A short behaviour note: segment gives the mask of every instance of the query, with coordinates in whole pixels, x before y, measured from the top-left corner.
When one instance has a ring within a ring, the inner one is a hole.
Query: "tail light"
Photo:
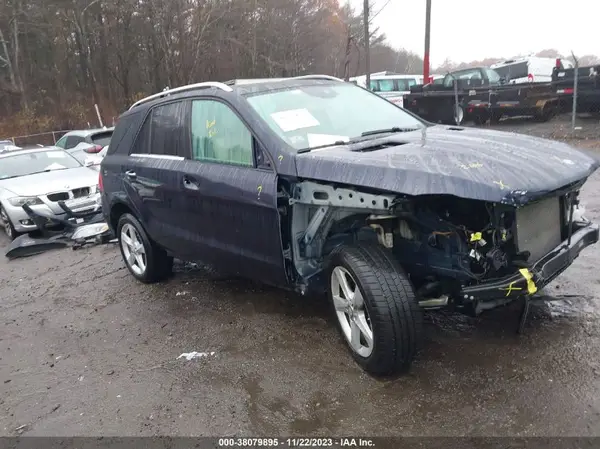
[[[100,145],[93,145],[93,146],[86,148],[83,150],[87,153],[93,154],[98,153],[102,150],[103,147]]]
[[[534,75],[530,73],[529,75],[528,73],[528,80],[529,82],[533,82],[534,80]]]
[[[556,68],[559,68],[560,70],[562,63],[561,65],[561,60],[560,58],[556,58],[555,63]]]
[[[98,189],[102,194],[103,190],[103,182],[102,173],[103,172],[99,171],[98,184]]]

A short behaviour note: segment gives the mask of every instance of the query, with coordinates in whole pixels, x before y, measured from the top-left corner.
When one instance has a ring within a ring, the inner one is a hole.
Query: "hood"
[[[422,130],[399,134],[362,144],[355,144],[356,148],[381,143],[379,148],[367,148],[356,151],[345,145],[316,150],[295,156],[298,177],[378,189],[410,195],[445,194],[465,198],[516,205],[524,204],[557,189],[586,178],[600,166],[600,161],[593,156],[563,143],[514,133],[445,126],[433,126]]]
[[[0,180],[0,188],[6,189],[19,196],[37,196],[60,191],[70,190],[82,187],[90,187],[96,185],[98,180],[98,172],[86,167],[80,167],[71,169],[59,170],[4,180]]]

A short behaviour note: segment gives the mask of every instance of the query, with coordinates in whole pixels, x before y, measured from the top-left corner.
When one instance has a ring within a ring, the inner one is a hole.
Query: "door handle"
[[[183,179],[183,184],[184,188],[191,190],[199,190],[199,186],[198,183],[191,180],[186,176],[184,176]]]
[[[129,170],[124,173],[130,178],[133,179],[137,177],[136,173],[133,170]]]

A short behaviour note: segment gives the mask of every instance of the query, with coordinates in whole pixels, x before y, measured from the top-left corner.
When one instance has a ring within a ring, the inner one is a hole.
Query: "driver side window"
[[[192,105],[191,124],[192,146],[192,156],[194,160],[252,167],[254,164],[252,135],[246,126],[230,107],[221,102],[213,100],[193,100]]]

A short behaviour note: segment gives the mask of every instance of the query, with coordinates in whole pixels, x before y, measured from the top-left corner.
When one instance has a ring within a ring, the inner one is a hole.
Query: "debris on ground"
[[[216,352],[209,352],[211,353],[203,352],[192,352],[188,353],[183,353],[176,359],[184,358],[188,361],[190,361],[197,358],[204,358],[209,356],[213,356]]]

